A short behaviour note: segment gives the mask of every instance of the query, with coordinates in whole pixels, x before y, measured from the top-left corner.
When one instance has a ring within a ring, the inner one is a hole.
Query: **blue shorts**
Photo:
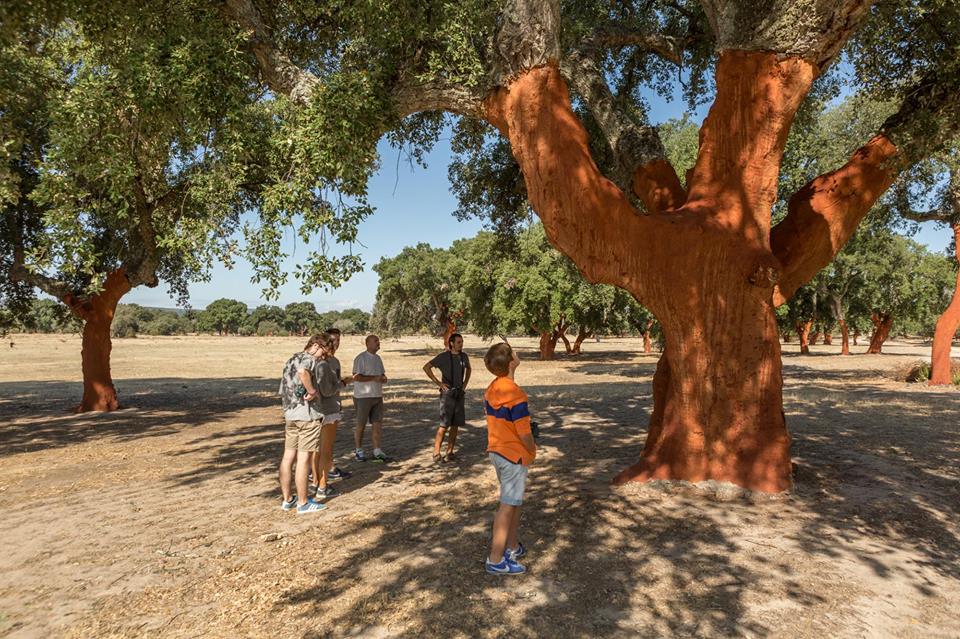
[[[500,503],[512,506],[522,506],[523,498],[528,471],[528,467],[522,464],[511,462],[499,454],[489,453],[489,458],[495,469],[500,486]]]

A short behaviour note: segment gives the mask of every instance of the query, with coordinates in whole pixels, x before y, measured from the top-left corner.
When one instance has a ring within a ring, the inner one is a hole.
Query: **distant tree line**
[[[138,335],[184,335],[194,333],[210,333],[222,335],[248,335],[271,336],[305,335],[335,327],[346,333],[363,333],[369,329],[370,315],[357,308],[319,313],[312,302],[295,302],[285,306],[261,305],[250,311],[244,302],[223,298],[213,302],[204,310],[175,310],[146,307],[138,304],[119,304],[110,329],[113,337],[134,337]],[[27,312],[14,319],[12,329],[19,332],[46,333],[74,333],[82,330],[82,323],[62,304],[50,299],[36,299]]]
[[[571,261],[551,246],[541,224],[533,224],[507,235],[484,231],[471,238],[455,241],[449,249],[434,248],[422,243],[405,249],[395,257],[382,259],[374,268],[380,278],[371,324],[378,332],[393,335],[427,332],[444,336],[461,329],[487,337],[509,334],[540,337],[540,359],[553,359],[558,342],[563,342],[566,353],[580,353],[584,340],[601,335],[643,335],[648,353],[657,327],[652,315],[623,290],[607,285],[592,285],[584,279]]]

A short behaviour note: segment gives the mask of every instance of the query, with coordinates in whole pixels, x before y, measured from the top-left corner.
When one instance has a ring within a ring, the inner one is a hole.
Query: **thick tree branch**
[[[752,0],[699,0],[716,38],[718,51],[733,49],[757,51],[771,51],[784,56],[799,57],[811,62],[822,72],[834,59],[848,39],[866,16],[874,0],[773,0],[763,3]]]
[[[771,231],[771,246],[783,269],[775,299],[775,304],[782,304],[829,262],[851,237],[859,224],[882,194],[889,188],[904,169],[933,151],[946,140],[952,139],[960,128],[960,83],[922,81],[905,98],[898,111],[886,121],[877,135],[865,145],[856,151],[843,167],[814,179],[792,196],[788,204],[788,215]]]
[[[620,30],[605,29],[597,32],[588,39],[588,47],[607,48],[620,48],[632,46],[654,53],[660,57],[679,66],[682,62],[682,53],[687,40],[680,38],[659,34],[645,34]]]
[[[251,0],[225,0],[222,6],[222,10],[226,16],[239,25],[247,32],[247,44],[256,59],[265,84],[276,93],[287,96],[296,104],[307,105],[315,88],[319,83],[319,79],[313,74],[299,67],[275,45],[258,9]]]
[[[617,180],[623,190],[633,192],[651,213],[681,206],[686,196],[675,171],[666,158],[665,151],[655,127],[638,124],[619,108],[614,97],[594,60],[587,52],[571,51],[561,63],[561,71],[587,106],[599,124],[619,166],[620,179]]]

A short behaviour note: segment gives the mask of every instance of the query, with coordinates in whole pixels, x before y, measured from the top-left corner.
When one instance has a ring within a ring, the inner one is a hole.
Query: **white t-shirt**
[[[385,375],[385,370],[381,357],[377,354],[365,350],[355,357],[353,368],[353,375],[377,376]],[[382,397],[382,383],[378,381],[370,381],[366,382],[354,381],[354,398],[377,398]]]

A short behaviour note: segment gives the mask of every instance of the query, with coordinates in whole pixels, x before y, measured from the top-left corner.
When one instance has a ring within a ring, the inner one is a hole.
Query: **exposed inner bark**
[[[832,336],[831,332],[828,331],[823,334],[823,344],[826,345],[832,345]]]
[[[782,304],[829,262],[846,243],[876,201],[895,179],[897,172],[889,163],[897,154],[897,148],[885,135],[877,135],[857,151],[843,167],[814,179],[790,197],[787,216],[772,229],[770,240],[772,249],[783,267],[774,300],[777,305]]]
[[[952,384],[951,367],[951,348],[953,339],[960,324],[960,270],[958,270],[955,286],[951,301],[936,323],[933,342],[931,360],[931,378],[929,383],[933,385]],[[954,234],[956,251],[955,256],[960,262],[960,222],[952,224]]]
[[[883,344],[889,336],[893,321],[893,316],[889,313],[874,312],[871,316],[871,320],[874,326],[874,330],[872,334],[867,354],[881,354]]]
[[[648,354],[652,352],[651,335],[651,330],[654,324],[654,320],[648,320],[646,324],[645,329],[643,336],[643,353]]]
[[[843,319],[838,320],[840,326],[841,332],[842,342],[841,351],[841,355],[850,355],[849,344],[849,332],[847,322]]]
[[[796,329],[799,339],[800,353],[803,354],[809,354],[809,336],[812,325],[812,321],[808,321],[804,322],[797,322]]]
[[[590,156],[585,131],[571,109],[567,88],[557,69],[550,64],[520,74],[509,86],[487,97],[488,117],[507,137],[524,174],[531,203],[542,219],[550,241],[573,259],[590,280],[615,284],[627,289],[658,317],[666,344],[654,381],[654,411],[641,461],[617,476],[616,481],[670,479],[727,481],[754,490],[777,493],[790,487],[789,439],[783,418],[780,350],[772,301],[779,265],[769,250],[769,222],[783,148],[792,119],[816,73],[809,62],[762,52],[723,51],[717,67],[718,97],[702,129],[700,157],[692,173],[689,201],[669,213],[638,216],[621,192],[600,174]]]
[[[811,345],[816,345],[820,337],[821,333],[816,331],[812,333],[811,332],[808,342]]]
[[[88,298],[80,299],[68,294],[62,300],[78,318],[84,321],[82,345],[83,396],[79,405],[74,408],[75,412],[100,411],[117,410],[119,404],[110,369],[110,357],[112,346],[110,331],[117,304],[124,294],[131,290],[131,286],[123,268],[108,274],[101,292]]]
[[[587,339],[593,336],[593,332],[587,329],[583,326],[580,326],[572,349],[572,354],[580,354],[581,352],[582,343]]]
[[[555,331],[544,331],[540,333],[539,350],[539,359],[545,361],[555,359],[555,353],[556,345],[558,338]]]

